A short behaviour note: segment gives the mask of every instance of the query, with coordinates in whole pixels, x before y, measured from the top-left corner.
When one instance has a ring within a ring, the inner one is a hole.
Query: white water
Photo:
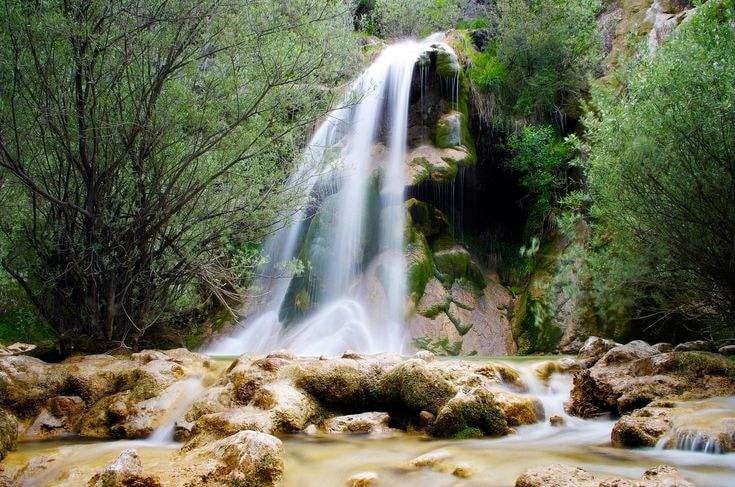
[[[266,245],[268,260],[257,288],[267,298],[260,303],[259,312],[245,319],[233,336],[221,339],[206,351],[215,355],[236,355],[244,353],[263,353],[278,349],[288,349],[300,355],[337,355],[348,349],[364,353],[403,352],[406,342],[403,331],[406,302],[406,265],[403,246],[405,220],[404,193],[407,178],[406,157],[409,100],[414,69],[421,55],[429,50],[441,35],[434,35],[421,42],[408,40],[387,47],[369,67],[352,83],[343,100],[343,107],[331,112],[315,133],[290,181],[291,185],[301,187],[307,197],[324,197],[325,188],[337,188],[335,214],[317,215],[328,219],[328,225],[318,237],[328,250],[329,258],[314,271],[325,277],[323,287],[314,286],[311,274],[307,294],[317,305],[294,323],[285,324],[278,319],[294,277],[283,269],[285,263],[299,257],[302,237],[308,228],[307,209],[300,210],[292,224],[275,235]],[[369,206],[370,187],[378,173],[378,209]],[[369,216],[377,210],[378,217],[377,236],[367,231]],[[377,254],[366,262],[365,247],[377,242]],[[426,77],[426,67],[418,69],[422,84]],[[383,143],[388,151],[375,150]],[[381,133],[382,126],[388,129],[388,136]]]
[[[166,444],[174,441],[174,437],[176,422],[181,419],[201,393],[205,390],[202,379],[197,377],[192,377],[176,383],[170,389],[166,394],[171,395],[171,405],[167,412],[162,425],[154,431],[144,442],[153,444]]]

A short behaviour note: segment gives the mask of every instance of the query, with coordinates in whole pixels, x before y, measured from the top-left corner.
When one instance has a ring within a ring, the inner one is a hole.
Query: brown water
[[[390,438],[375,439],[356,436],[317,436],[295,435],[282,438],[286,453],[284,487],[317,487],[342,486],[351,475],[365,471],[376,472],[381,486],[512,486],[517,476],[529,467],[560,463],[578,466],[596,474],[638,479],[647,468],[661,464],[675,465],[686,478],[702,487],[735,486],[735,454],[711,454],[687,451],[655,449],[633,450],[618,449],[610,447],[611,420],[588,421],[564,415],[562,408],[570,387],[568,376],[555,375],[548,385],[534,380],[530,371],[540,360],[512,360],[505,357],[504,361],[510,362],[522,372],[531,386],[530,393],[541,398],[547,415],[563,414],[567,422],[563,428],[553,428],[545,423],[519,428],[515,434],[504,438],[471,440],[435,440],[402,433]],[[27,485],[42,486],[84,486],[90,477],[116,458],[123,449],[132,447],[138,451],[147,474],[158,474],[166,486],[166,473],[178,460],[176,443],[165,444],[141,441],[93,442],[71,440],[37,443],[22,443],[17,451],[10,453],[2,464],[10,474],[35,457],[48,456],[54,459],[49,469]],[[690,403],[691,410],[696,412],[698,421],[707,422],[735,416],[735,397]],[[443,450],[449,457],[434,468],[408,468],[409,461],[418,455]],[[450,474],[457,464],[466,464],[474,473],[468,480]]]

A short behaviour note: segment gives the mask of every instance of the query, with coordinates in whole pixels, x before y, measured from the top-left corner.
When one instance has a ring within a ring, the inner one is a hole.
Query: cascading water
[[[414,71],[417,67],[423,95],[427,74],[425,63],[416,62],[439,41],[439,34],[420,41],[403,41],[387,47],[370,66],[351,85],[343,101],[344,107],[331,112],[315,133],[290,181],[293,186],[299,186],[308,197],[320,201],[315,215],[307,204],[294,218],[294,223],[277,234],[266,245],[268,260],[261,274],[265,275],[257,287],[268,297],[257,315],[245,321],[237,334],[221,340],[207,351],[212,354],[231,355],[249,352],[258,353],[284,348],[303,355],[337,354],[349,349],[366,353],[401,352],[405,345],[403,326],[406,298],[406,265],[403,248],[405,219],[404,194],[407,178],[406,160],[409,104]],[[285,264],[298,258],[305,266],[302,274],[281,277]],[[442,49],[452,51],[447,45],[441,44]]]

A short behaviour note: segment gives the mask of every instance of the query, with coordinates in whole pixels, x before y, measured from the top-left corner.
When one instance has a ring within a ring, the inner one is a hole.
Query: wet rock
[[[18,432],[18,421],[11,413],[1,408],[0,409],[0,461],[4,458],[8,452],[16,447]]]
[[[570,399],[566,406],[568,413],[583,417],[592,417],[608,413],[621,415],[643,407],[658,399],[690,400],[731,394],[735,393],[735,366],[721,355],[704,352],[676,352],[662,353],[644,342],[636,341],[629,344],[612,348],[590,368],[575,373]]]
[[[51,456],[45,455],[33,457],[18,470],[13,477],[13,487],[29,485],[33,485],[38,481],[36,480],[44,475],[57,464],[57,460]]]
[[[304,430],[304,434],[308,435],[309,436],[315,436],[318,434],[318,430],[317,426],[313,424],[309,424]]]
[[[561,427],[565,426],[566,422],[564,418],[562,416],[558,415],[554,415],[549,418],[549,424],[554,427]]]
[[[276,358],[288,360],[293,360],[297,357],[291,352],[287,350],[278,350],[267,355],[267,358]]]
[[[534,374],[543,381],[548,381],[553,374],[568,374],[574,371],[580,370],[582,366],[579,361],[569,358],[565,358],[560,360],[552,360],[543,362],[534,368]]]
[[[378,484],[378,475],[374,472],[362,472],[352,475],[347,481],[347,485],[350,487],[372,487]]]
[[[667,353],[673,351],[674,347],[671,343],[667,343],[663,342],[664,343],[658,343],[652,346],[659,352],[662,353]]]
[[[419,424],[424,427],[428,427],[432,425],[435,420],[435,415],[427,411],[421,411],[419,414]]]
[[[483,435],[492,436],[508,434],[508,423],[500,407],[495,401],[493,394],[483,388],[477,388],[468,392],[460,391],[441,408],[438,413],[432,429],[432,434],[439,437],[466,436],[467,430],[481,431]]]
[[[387,413],[379,412],[370,412],[366,413],[335,417],[328,419],[323,422],[323,428],[329,434],[353,433],[364,434],[372,434],[372,435],[389,433],[393,430],[389,427],[390,417]]]
[[[538,398],[532,396],[522,395],[500,390],[493,389],[492,392],[494,402],[500,409],[504,416],[508,426],[517,426],[534,424],[544,419],[544,409],[542,404]]]
[[[118,457],[115,461],[110,464],[101,472],[93,476],[88,483],[88,487],[157,487],[161,485],[157,478],[143,475],[143,467],[137,452],[133,449],[125,449]]]
[[[425,350],[421,350],[421,351],[416,352],[415,357],[422,360],[426,362],[431,362],[435,360],[435,356],[432,352]]]
[[[593,475],[580,468],[566,465],[557,464],[543,467],[537,467],[527,470],[520,476],[516,480],[515,487],[599,487],[599,483]]]
[[[640,481],[633,481],[617,478],[605,478],[596,476],[580,468],[561,464],[556,464],[540,467],[535,467],[525,471],[516,481],[515,487],[601,487],[605,486],[628,487],[694,487],[691,483],[685,480],[674,467],[664,465],[655,467],[647,470]]]
[[[674,351],[680,352],[691,351],[712,351],[713,347],[710,343],[702,340],[686,342],[679,344],[674,347]]]
[[[658,350],[642,340],[636,340],[624,345],[618,345],[607,351],[600,359],[598,363],[605,365],[616,365],[628,363],[636,360],[653,356],[660,353]]]
[[[602,357],[606,352],[618,345],[617,343],[611,340],[593,336],[591,336],[586,341],[581,348],[579,352],[579,358],[582,359],[595,361]]]
[[[445,450],[434,450],[436,451],[429,452],[413,459],[409,463],[410,466],[417,468],[430,467],[434,467],[443,462],[451,458],[451,454]]]
[[[192,438],[194,425],[196,424],[192,422],[181,420],[175,422],[174,440],[178,442],[185,442]]]
[[[387,372],[379,384],[379,394],[382,400],[393,404],[400,405],[403,409],[417,413],[424,410],[435,414],[455,393],[456,389],[444,378],[441,371],[435,368],[430,368],[423,360],[411,359],[397,365]]]
[[[297,387],[304,390],[330,409],[361,409],[372,402],[371,391],[377,384],[382,370],[366,362],[344,359],[334,359],[322,361],[312,361],[301,364],[295,372],[296,376],[294,382]]]
[[[45,407],[40,413],[31,426],[26,429],[23,435],[26,440],[43,440],[78,433],[82,415],[86,407],[84,402],[79,396],[57,396],[48,400]]]
[[[721,354],[729,356],[735,355],[735,345],[726,345],[719,348],[718,351]]]
[[[189,451],[183,451],[179,475],[185,479],[190,479],[188,485],[216,486],[223,485],[233,485],[247,487],[269,487],[278,485],[283,475],[283,462],[284,452],[282,443],[278,438],[255,431],[243,431]]]
[[[474,473],[474,472],[470,465],[466,463],[458,463],[452,471],[452,475],[459,478],[465,478],[463,479],[470,478]]]
[[[648,407],[636,411],[629,415],[624,416],[617,421],[614,426],[611,433],[611,441],[613,446],[618,447],[654,447],[660,438],[666,434],[672,427],[672,421],[669,409]]]

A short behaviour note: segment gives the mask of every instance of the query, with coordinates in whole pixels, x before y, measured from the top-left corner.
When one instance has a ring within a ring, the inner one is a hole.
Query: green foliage
[[[369,33],[383,37],[424,36],[454,26],[463,21],[468,13],[479,12],[485,11],[477,0],[373,0],[371,8],[366,9],[369,13],[361,15],[361,27]],[[483,24],[482,18],[476,18],[470,24]]]
[[[565,192],[567,184],[567,168],[569,163],[574,157],[575,153],[573,145],[568,141],[560,138],[552,127],[531,125],[523,128],[521,132],[510,137],[508,144],[514,155],[508,163],[509,167],[521,174],[521,184],[526,188],[533,199],[531,206],[528,230],[532,233],[538,233],[543,229],[547,219],[556,204]]]
[[[476,86],[482,90],[490,92],[494,90],[502,89],[507,80],[508,75],[508,71],[506,67],[498,58],[496,54],[491,51],[486,49],[484,52],[480,53],[473,58],[472,64],[467,71],[467,76],[473,81]]]
[[[282,184],[309,128],[331,102],[329,87],[336,87],[351,67],[346,63],[355,47],[349,8],[332,0],[259,1],[190,0],[54,1],[44,2],[5,1],[0,26],[0,197],[1,266],[21,286],[28,299],[65,344],[83,338],[99,347],[137,344],[150,329],[180,326],[183,317],[234,304],[259,258],[252,244],[281,225],[304,200],[298,189]]]
[[[470,19],[463,19],[458,22],[456,26],[457,29],[470,30],[481,29],[490,27],[492,24],[491,18],[484,16],[476,17]]]
[[[700,332],[711,338],[732,336],[735,311],[735,188],[735,109],[735,33],[731,25],[734,18],[732,1],[712,1],[702,5],[695,16],[650,58],[643,59],[631,69],[624,81],[626,88],[622,95],[601,88],[595,91],[592,103],[595,109],[586,119],[591,145],[588,176],[594,203],[592,207],[595,234],[590,266],[596,304],[602,317],[609,314],[618,322],[637,315],[636,309],[665,323],[664,318],[677,315],[706,325]]]
[[[566,113],[576,112],[576,104],[587,88],[587,80],[590,73],[597,70],[601,56],[600,43],[596,29],[596,15],[600,8],[600,0],[574,0],[570,1],[546,0],[499,0],[496,5],[494,22],[497,26],[497,36],[484,55],[477,60],[471,71],[471,78],[476,81],[481,89],[493,94],[502,116],[509,120],[517,118],[533,121],[553,121],[562,126]]]

